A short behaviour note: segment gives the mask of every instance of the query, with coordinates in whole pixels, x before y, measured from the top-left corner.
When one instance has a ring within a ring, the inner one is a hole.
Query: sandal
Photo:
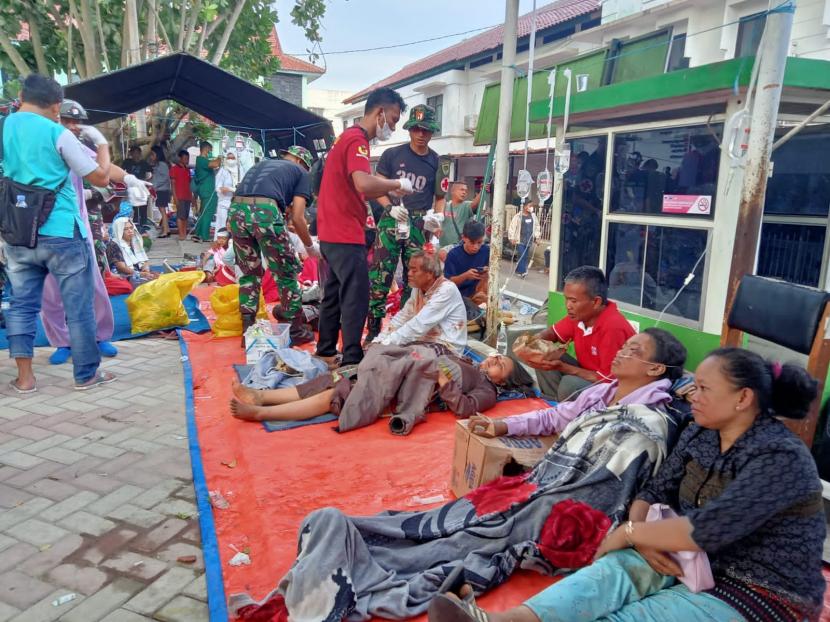
[[[76,383],[74,387],[77,390],[82,391],[113,382],[118,378],[112,372],[100,371],[97,374],[88,380],[80,384]]]
[[[427,613],[429,622],[489,622],[488,613],[476,605],[475,600],[472,594],[462,600],[457,597],[451,597],[444,594],[439,594],[430,603]]]
[[[37,387],[36,385],[29,389],[21,389],[17,384],[17,379],[13,379],[8,383],[8,387],[14,391],[18,394],[31,394],[37,392]]]

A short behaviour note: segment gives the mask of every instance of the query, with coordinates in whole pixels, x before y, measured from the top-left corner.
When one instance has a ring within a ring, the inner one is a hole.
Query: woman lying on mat
[[[119,217],[114,220],[112,226],[112,239],[108,242],[106,250],[107,258],[113,273],[129,278],[135,282],[144,282],[158,278],[158,274],[151,271],[148,257],[144,249],[142,237],[136,233],[135,225],[127,217]]]
[[[671,620],[722,622],[738,620],[795,621],[817,620],[823,603],[822,551],[826,528],[822,500],[822,487],[810,450],[775,417],[803,419],[816,395],[816,383],[801,367],[766,363],[756,354],[732,347],[712,352],[696,370],[697,389],[692,399],[694,423],[684,431],[676,448],[632,505],[626,522],[608,534],[599,548],[596,561],[508,612],[487,614],[475,605],[470,587],[462,588],[463,601],[450,595],[436,597],[430,607],[430,621],[527,622],[610,620],[645,622]],[[669,504],[682,516],[644,523],[651,503]],[[706,552],[696,563],[705,573],[691,572],[696,567],[686,561],[681,568],[670,552]]]
[[[619,382],[616,394],[606,402],[599,401],[565,427],[556,442],[531,472],[515,477],[500,478],[436,509],[417,512],[386,512],[370,517],[351,517],[332,507],[308,514],[299,528],[299,551],[297,561],[265,600],[258,604],[242,594],[231,598],[231,606],[244,621],[268,612],[290,614],[292,620],[366,620],[373,616],[403,620],[423,613],[453,570],[463,566],[463,578],[478,594],[505,582],[517,568],[532,569],[547,574],[588,564],[612,520],[621,521],[634,495],[646,484],[667,455],[667,439],[672,421],[667,409],[671,382],[680,375],[687,351],[671,334],[659,329],[648,329],[614,359],[612,369]],[[637,357],[629,354],[637,344]]]
[[[372,353],[388,352],[388,347],[372,346],[361,364],[350,373],[332,372],[295,387],[272,390],[253,390],[234,380],[231,410],[236,418],[255,421],[305,420],[330,412],[340,415],[344,411],[359,409],[367,418],[371,412],[376,419],[393,398],[397,398],[397,417],[392,418],[393,431],[412,429],[407,420],[423,418],[426,408],[436,394],[455,415],[465,418],[495,406],[499,391],[514,389],[529,390],[533,380],[508,357],[501,355],[489,356],[476,366],[458,357],[442,355],[430,360],[429,346],[407,346],[395,348],[405,354],[401,369],[393,369],[394,363],[385,358],[379,372],[374,369]],[[421,365],[428,371],[419,373]],[[355,370],[358,378],[353,385]]]
[[[631,403],[652,403],[656,397],[666,393],[665,381],[652,382],[642,385],[642,378],[636,375],[630,376],[624,373],[609,383],[598,383],[585,389],[571,401],[561,402],[554,406],[500,419],[492,419],[481,416],[473,416],[470,421],[470,429],[475,434],[490,438],[507,435],[512,436],[549,435],[561,432],[570,422],[583,413],[618,404]],[[661,348],[663,342],[654,339],[655,330],[647,329],[642,333],[632,336],[617,353],[618,361],[630,362],[634,366],[649,362],[647,354],[656,345]],[[669,439],[669,447],[673,445],[675,439]],[[665,356],[658,355],[658,360],[665,360]],[[682,372],[682,365],[678,370]]]

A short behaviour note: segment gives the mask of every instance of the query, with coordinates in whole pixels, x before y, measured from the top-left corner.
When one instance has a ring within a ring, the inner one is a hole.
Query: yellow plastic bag
[[[216,337],[242,336],[242,319],[239,307],[239,284],[230,284],[215,289],[210,298],[210,303],[216,317],[211,329]],[[257,319],[268,319],[264,298],[260,291],[260,296]]]
[[[189,325],[189,318],[182,301],[196,285],[204,280],[206,274],[201,271],[188,271],[161,275],[158,279],[142,284],[125,300],[131,321],[131,332],[135,334]]]

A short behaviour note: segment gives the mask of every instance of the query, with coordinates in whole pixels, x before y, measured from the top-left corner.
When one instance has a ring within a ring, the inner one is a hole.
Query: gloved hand
[[[398,222],[408,222],[408,210],[400,205],[394,205],[390,210],[390,215]],[[411,183],[410,186],[411,189]]]
[[[439,214],[432,214],[424,217],[424,229],[432,233],[433,233],[441,228],[441,222],[438,218],[438,216],[443,216]]]
[[[88,142],[97,147],[98,146],[108,144],[107,140],[99,130],[93,126],[83,125],[80,128],[80,137],[82,141]]]
[[[83,192],[83,199],[86,201],[91,199],[92,197],[92,190],[90,189],[84,189]]]
[[[125,174],[123,179],[123,183],[128,187],[135,187],[145,189],[152,186],[152,183],[145,181],[140,180],[132,174]]]
[[[315,241],[312,241],[312,244],[305,246],[305,248],[309,256],[318,259],[323,258],[320,250],[319,243]]]
[[[399,191],[403,194],[412,194],[414,191],[411,181],[407,178],[403,177],[398,179],[399,185]]]

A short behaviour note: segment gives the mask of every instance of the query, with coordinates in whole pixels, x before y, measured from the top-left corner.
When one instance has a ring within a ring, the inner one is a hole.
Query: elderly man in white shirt
[[[373,342],[385,345],[406,345],[415,342],[430,342],[442,344],[455,354],[462,354],[467,342],[467,319],[464,302],[456,285],[443,277],[443,268],[438,256],[421,251],[414,253],[409,262],[408,277],[412,293],[401,310],[391,320],[389,324]]]

